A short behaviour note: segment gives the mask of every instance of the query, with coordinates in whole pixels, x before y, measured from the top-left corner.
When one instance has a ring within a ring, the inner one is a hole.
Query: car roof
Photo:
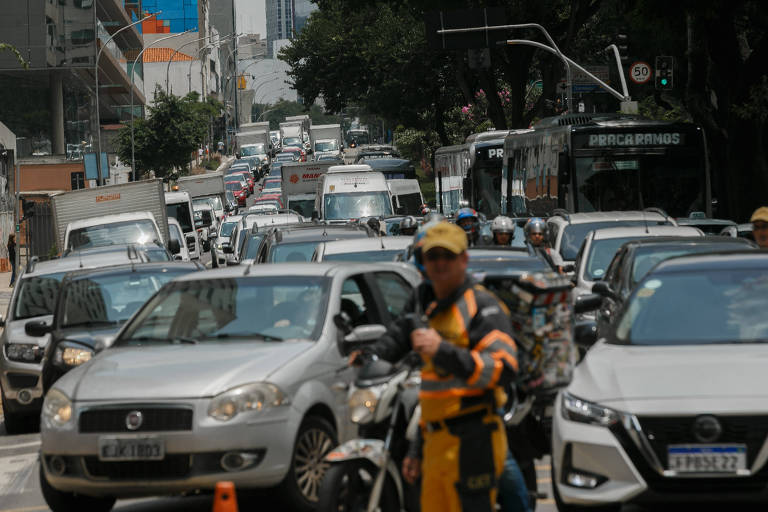
[[[661,246],[666,245],[693,244],[701,245],[705,244],[712,245],[738,245],[746,247],[755,247],[751,241],[745,238],[729,237],[717,235],[708,235],[710,236],[692,237],[668,236],[643,238],[627,242],[623,245],[629,247],[650,246],[657,245]]]
[[[377,158],[375,159],[370,159],[369,161],[361,162],[369,165],[372,169],[385,168],[397,168],[406,167],[410,166],[410,161],[405,159],[395,158]]]
[[[296,225],[276,228],[275,233],[279,232],[282,239],[276,243],[311,241],[321,242],[335,236],[341,236],[345,238],[364,238],[373,236],[373,232],[366,226],[351,224],[320,224],[307,223]],[[323,234],[331,234],[327,239]]]
[[[685,217],[683,218],[677,218],[677,223],[682,226],[682,225],[691,226],[720,226],[724,227],[729,226],[735,226],[737,225],[735,221],[724,219],[700,218],[695,218]]]
[[[43,261],[30,261],[25,270],[24,277],[31,277],[48,274],[73,271],[84,268],[96,268],[129,263],[143,264],[136,254],[131,252],[130,248],[135,248],[140,252],[144,249],[141,245],[129,244],[118,244],[120,245],[102,246],[71,252],[64,257]],[[161,246],[147,246],[151,250],[164,251]],[[169,263],[165,261],[156,263]]]
[[[324,254],[338,254],[364,252],[374,252],[384,250],[404,250],[412,244],[413,240],[413,236],[388,236],[384,237],[375,237],[359,239],[348,239],[324,242]]]
[[[229,223],[231,222],[236,223],[241,219],[242,219],[243,215],[230,215],[232,216],[228,216],[223,220],[222,224]]]
[[[188,274],[178,277],[174,281],[189,281],[207,279],[214,279],[244,277],[307,276],[332,276],[340,272],[368,272],[379,269],[385,270],[389,269],[393,270],[409,268],[406,263],[372,262],[360,263],[345,261],[339,262],[284,263],[255,264],[244,267],[243,265],[201,271]]]
[[[701,232],[698,228],[687,226],[655,225],[646,226],[628,226],[605,228],[598,229],[593,231],[593,240],[602,240],[620,238],[631,236],[649,236],[647,237],[662,236],[699,237],[703,236]]]
[[[296,214],[282,214],[280,213],[272,215],[259,213],[259,214],[252,213],[244,216],[241,222],[244,222],[249,229],[256,225],[263,229],[273,226],[298,223],[302,223],[302,217]]]
[[[71,280],[78,279],[84,277],[89,277],[129,272],[136,273],[144,271],[152,272],[163,271],[163,272],[176,270],[181,271],[186,270],[191,272],[198,271],[202,268],[198,262],[167,261],[162,262],[149,262],[130,264],[123,264],[77,270],[68,273],[67,278]]]
[[[667,220],[665,219],[675,220],[654,211],[606,211],[604,212],[593,212],[571,213],[564,215],[555,214],[548,218],[548,221],[553,220],[558,220],[568,224],[577,224],[593,222],[620,221],[625,220],[642,220],[646,219],[650,221]]]
[[[741,268],[764,269],[768,272],[768,251],[750,250],[746,251],[692,254],[674,257],[660,262],[646,277],[655,274],[687,272],[693,271],[700,272],[708,272],[726,270],[737,270]]]

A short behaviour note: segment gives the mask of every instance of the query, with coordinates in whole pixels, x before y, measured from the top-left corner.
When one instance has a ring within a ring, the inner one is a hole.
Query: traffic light
[[[656,56],[655,84],[655,88],[659,90],[672,90],[674,83],[674,56]]]
[[[35,212],[35,202],[28,200],[21,198],[23,218],[28,218],[34,216]]]
[[[616,45],[618,49],[621,62],[626,63],[628,60],[628,38],[626,34],[616,34],[616,41],[617,39]]]

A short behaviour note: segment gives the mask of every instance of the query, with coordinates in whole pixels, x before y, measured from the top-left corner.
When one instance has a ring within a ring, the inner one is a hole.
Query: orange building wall
[[[82,161],[80,162],[49,164],[21,164],[20,169],[20,190],[25,192],[30,191],[44,190],[48,191],[53,190],[60,190],[67,191],[71,190],[71,173],[76,172],[84,172],[84,165]],[[85,180],[85,187],[88,188],[88,180]]]

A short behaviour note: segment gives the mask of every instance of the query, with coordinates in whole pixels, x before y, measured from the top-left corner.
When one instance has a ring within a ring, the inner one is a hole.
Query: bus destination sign
[[[623,147],[636,146],[678,146],[684,144],[684,134],[677,132],[653,132],[651,133],[621,133],[589,134],[585,148]]]

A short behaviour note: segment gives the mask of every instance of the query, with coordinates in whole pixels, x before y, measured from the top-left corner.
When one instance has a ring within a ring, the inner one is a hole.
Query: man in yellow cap
[[[406,457],[402,467],[406,479],[413,480],[420,473],[422,477],[421,508],[422,512],[490,512],[494,510],[497,484],[507,453],[507,446],[504,426],[497,410],[507,399],[502,387],[513,379],[518,366],[507,308],[494,295],[467,277],[468,243],[464,230],[454,224],[445,221],[429,226],[417,243],[415,254],[424,267],[427,280],[418,287],[406,308],[411,314],[405,315],[390,326],[386,335],[368,350],[389,361],[401,360],[411,349],[421,355],[423,362],[420,401],[422,418],[423,452],[420,457]]]
[[[753,214],[750,220],[752,224],[754,238],[759,247],[763,249],[768,249],[768,207],[763,206],[757,209]]]

